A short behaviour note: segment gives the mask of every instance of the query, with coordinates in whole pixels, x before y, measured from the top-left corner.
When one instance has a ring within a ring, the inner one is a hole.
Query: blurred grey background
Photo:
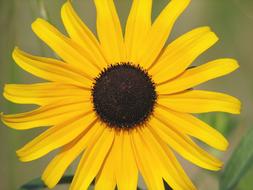
[[[206,84],[201,86],[201,88],[226,92],[241,99],[243,103],[243,110],[241,116],[230,116],[217,114],[201,116],[211,122],[215,121],[214,125],[229,138],[231,145],[229,150],[223,154],[210,150],[220,158],[226,161],[239,141],[245,134],[246,129],[251,127],[253,108],[253,8],[253,0],[192,0],[191,4],[184,14],[180,17],[175,26],[173,32],[168,41],[169,42],[184,33],[198,26],[210,26],[216,33],[220,39],[218,43],[204,54],[198,58],[194,65],[201,64],[213,59],[224,57],[231,57],[235,58],[239,61],[241,66],[239,70],[228,76],[211,81]],[[32,33],[30,25],[37,17],[47,17],[49,21],[59,28],[64,33],[66,33],[62,25],[60,15],[60,9],[65,0],[0,0],[0,90],[1,94],[5,83],[32,83],[40,80],[27,73],[18,67],[11,58],[11,54],[14,47],[17,46],[26,51],[34,54],[43,56],[54,57],[54,53]],[[22,163],[18,161],[15,151],[42,131],[40,129],[25,131],[16,131],[8,128],[0,122],[0,190],[17,190],[19,186],[32,179],[40,176],[46,165],[54,153],[39,160],[28,163]],[[218,189],[218,179],[219,173],[208,172],[180,159],[185,169],[199,189],[212,190]],[[96,12],[92,0],[74,0],[74,4],[79,14],[94,33],[96,32],[95,25]],[[0,112],[11,113],[17,113],[26,110],[31,110],[33,106],[15,105],[3,99],[2,95],[0,95]],[[115,0],[123,28],[125,24],[128,15],[131,4],[131,0]],[[253,176],[253,167],[235,189],[242,190],[252,190],[252,186],[247,183],[252,183],[249,176]],[[166,4],[169,0],[154,0],[153,11],[153,18],[155,18]],[[70,168],[69,173],[75,170]]]

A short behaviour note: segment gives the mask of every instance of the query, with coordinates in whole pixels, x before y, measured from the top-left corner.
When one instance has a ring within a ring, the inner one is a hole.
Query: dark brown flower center
[[[96,80],[93,87],[92,92],[93,99],[94,109],[101,120],[109,125],[109,126],[119,128],[132,128],[145,122],[151,114],[152,114],[157,97],[154,84],[151,78],[148,73],[138,66],[134,66],[129,63],[123,63],[119,64],[113,65],[103,71]]]

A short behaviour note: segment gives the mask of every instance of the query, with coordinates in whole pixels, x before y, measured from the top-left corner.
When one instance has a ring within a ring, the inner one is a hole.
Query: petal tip
[[[18,158],[21,162],[29,162],[35,160],[31,157],[28,157],[24,151],[24,148],[20,148],[22,149],[18,149],[16,152],[16,154]]]
[[[19,161],[24,162],[29,162],[31,160],[27,160],[24,156],[23,158],[18,152],[17,150],[16,153],[16,154],[19,160]]]
[[[31,25],[32,30],[36,33],[37,30],[39,30],[39,28],[37,28],[44,24],[48,22],[42,18],[38,18],[34,21],[33,22]]]
[[[221,170],[223,167],[224,163],[222,161],[218,160],[217,160],[215,164],[215,166],[214,164],[212,168],[208,168],[208,170],[217,171]]]
[[[71,0],[67,0],[64,4],[65,6],[69,5],[67,6],[72,6],[72,1]]]
[[[15,61],[15,58],[18,52],[20,52],[20,49],[17,47],[15,47],[12,52],[12,57]]]
[[[2,123],[4,123],[6,126],[11,127],[6,120],[6,115],[2,112],[1,111],[0,115]]]
[[[229,143],[226,138],[223,139],[223,143],[220,147],[219,150],[222,151],[226,151],[229,147]]]
[[[69,1],[67,1],[62,5],[61,10],[61,14],[63,14],[63,12],[64,12],[67,7],[68,9],[68,6],[71,6],[71,2]]]
[[[16,154],[20,159],[22,157],[22,153],[21,155],[22,149],[18,149],[17,151],[16,149]]]
[[[231,64],[235,67],[233,68],[238,69],[240,66],[238,61],[234,59],[231,59]]]
[[[242,103],[238,100],[239,101],[238,105],[239,103],[238,108],[238,114],[241,114],[242,108]]]
[[[3,89],[3,94],[9,91],[11,85],[9,84],[4,84]]]
[[[215,32],[211,32],[211,34],[210,34],[213,39],[214,43],[215,42],[219,41],[219,37],[218,36]],[[212,31],[212,30],[211,29],[211,31]]]
[[[230,68],[231,66],[231,70],[235,70],[239,68],[240,67],[239,63],[236,59],[230,58],[224,58],[224,63],[225,61]]]
[[[41,22],[42,22],[46,21],[42,18],[37,18],[33,21],[32,26],[37,24]]]
[[[2,112],[0,112],[0,119],[4,124],[4,113]]]
[[[41,179],[44,183],[49,189],[53,189],[56,185],[55,183],[51,182],[50,181],[47,177],[47,175],[46,177],[44,173],[41,177]]]
[[[17,47],[16,45],[13,50],[13,52],[20,50],[19,49],[18,45]]]

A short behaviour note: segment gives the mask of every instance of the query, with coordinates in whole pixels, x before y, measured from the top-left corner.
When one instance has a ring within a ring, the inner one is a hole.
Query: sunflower
[[[14,61],[22,68],[32,74],[48,81],[34,84],[9,84],[5,86],[4,95],[7,99],[15,103],[26,104],[35,104],[40,106],[32,111],[16,114],[2,115],[2,120],[7,126],[19,130],[25,130],[43,126],[47,128],[43,133],[17,151],[18,158],[25,163],[39,158],[56,149],[60,149],[44,171],[42,179],[49,188],[53,188],[59,181],[70,164],[82,153],[82,156],[70,187],[71,190],[83,190],[88,188],[95,178],[95,190],[110,190],[116,187],[120,190],[133,190],[137,188],[138,172],[142,175],[148,189],[155,190],[164,189],[163,181],[167,182],[173,190],[191,190],[196,188],[188,177],[177,160],[173,151],[179,153],[183,158],[202,168],[215,171],[221,169],[223,163],[197,145],[194,139],[200,140],[212,147],[222,151],[226,150],[228,146],[227,140],[217,131],[191,114],[220,111],[239,115],[240,110],[240,101],[234,97],[221,93],[193,89],[193,87],[207,81],[227,74],[237,69],[238,65],[237,61],[229,58],[218,59],[196,67],[190,67],[191,63],[201,54],[213,45],[219,38],[207,27],[199,27],[183,35],[165,47],[166,41],[176,20],[189,4],[191,0],[171,0],[152,24],[151,20],[152,0],[137,0],[133,1],[127,23],[124,37],[113,0],[94,0],[97,13],[97,28],[98,40],[77,15],[70,1],[64,4],[61,11],[62,20],[69,36],[65,36],[45,20],[39,18],[32,24],[32,28],[36,35],[50,47],[61,59],[59,60],[30,55],[15,47],[13,54]]]

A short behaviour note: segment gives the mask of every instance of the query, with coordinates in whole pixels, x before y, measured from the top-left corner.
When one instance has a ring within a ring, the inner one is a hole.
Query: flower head
[[[70,1],[66,2],[62,8],[62,19],[69,36],[65,36],[45,20],[38,19],[32,24],[32,28],[39,38],[61,57],[61,60],[34,56],[24,52],[17,48],[13,51],[13,57],[17,64],[25,70],[47,81],[42,83],[32,84],[7,84],[3,95],[12,102],[24,104],[36,104],[40,106],[36,109],[25,113],[9,115],[2,115],[3,122],[11,128],[22,130],[45,126],[47,130],[16,152],[20,160],[26,162],[37,159],[56,149],[61,149],[43,172],[42,179],[51,188],[55,186],[71,163],[82,153],[82,156],[72,183],[69,189],[76,190],[87,189],[95,177],[95,189],[113,189],[117,186],[121,190],[133,190],[137,188],[138,172],[143,176],[148,189],[164,189],[163,180],[167,182],[173,190],[187,190],[196,189],[182,168],[174,155],[173,150],[186,159],[200,167],[211,170],[219,170],[223,163],[198,146],[192,139],[192,136],[219,150],[226,150],[229,142],[218,132],[191,114],[218,111],[236,114],[240,113],[240,102],[234,97],[221,93],[192,89],[197,85],[232,72],[238,68],[237,62],[232,59],[218,59],[196,67],[190,67],[193,61],[201,54],[213,45],[219,38],[207,27],[201,27],[193,30],[183,35],[165,47],[165,43],[176,20],[189,4],[190,0],[171,0],[152,24],[151,20],[152,0],[134,0],[127,22],[125,36],[123,36],[120,22],[114,5],[113,0],[94,0],[97,11],[97,28],[98,40],[78,16],[74,10]]]

